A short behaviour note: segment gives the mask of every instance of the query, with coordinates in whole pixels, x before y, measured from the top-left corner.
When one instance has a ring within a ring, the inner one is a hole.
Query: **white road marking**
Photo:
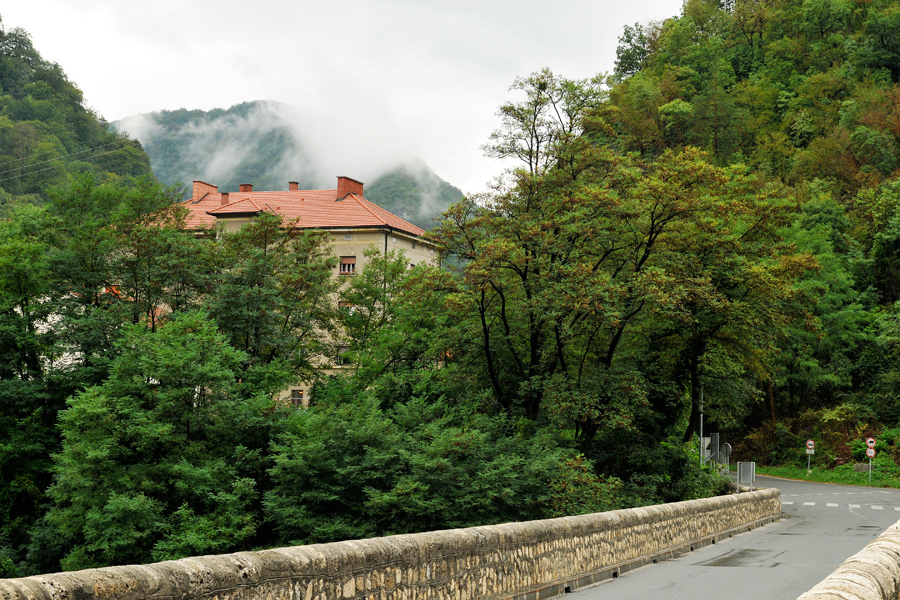
[[[804,501],[803,506],[815,506],[816,504],[816,502],[805,502]]]
[[[838,507],[838,504],[836,503],[828,503],[827,502],[826,507]]]

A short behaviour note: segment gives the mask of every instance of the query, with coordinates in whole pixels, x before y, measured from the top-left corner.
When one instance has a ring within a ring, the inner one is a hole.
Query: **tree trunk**
[[[773,423],[776,421],[775,408],[774,396],[773,389],[773,382],[771,378],[768,383],[769,399],[770,411],[771,419]]]

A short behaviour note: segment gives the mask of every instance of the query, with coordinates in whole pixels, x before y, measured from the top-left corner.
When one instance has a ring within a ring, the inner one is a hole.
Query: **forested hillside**
[[[285,190],[288,181],[297,181],[302,189],[331,189],[337,174],[360,178],[360,174],[322,172],[314,144],[305,139],[300,116],[287,106],[272,101],[243,103],[227,109],[161,111],[129,118],[112,124],[114,128],[127,131],[142,141],[149,155],[155,176],[166,185],[190,187],[193,180],[199,179],[219,186],[221,191],[237,191],[240,183],[251,183],[259,190]],[[391,212],[425,229],[430,229],[443,210],[462,198],[462,192],[439,178],[423,162],[413,162],[386,170],[364,184],[366,197]],[[342,152],[339,145],[333,143],[318,152]],[[372,162],[376,164],[381,157],[372,157]]]
[[[150,162],[139,144],[125,136],[108,133],[107,124],[84,104],[82,93],[66,76],[59,65],[45,61],[33,47],[27,32],[17,28],[7,31],[0,21],[0,211],[5,211],[8,204],[14,200],[25,200],[39,204],[46,200],[52,187],[66,184],[74,174],[90,173],[104,180],[150,175]]]
[[[266,213],[238,233],[188,236],[171,192],[146,179],[135,182],[91,168],[9,202],[0,239],[0,576],[554,516],[698,497],[723,491],[724,479],[698,462],[701,400],[706,431],[720,431],[735,447],[734,459],[805,464],[804,439],[817,440],[817,463],[839,467],[859,457],[866,435],[879,435],[877,467],[899,473],[900,437],[900,191],[900,8],[885,0],[740,0],[730,15],[713,0],[689,0],[678,17],[625,29],[613,75],[573,81],[546,69],[514,81],[485,151],[516,162],[488,191],[452,204],[429,235],[446,261],[410,267],[403,256],[374,251],[365,268],[335,282],[336,265],[321,234],[286,232],[278,218]],[[316,374],[315,357],[336,355],[338,338],[344,347],[342,375],[317,380],[307,410],[291,410],[276,399],[280,389]],[[367,184],[367,196],[411,186],[408,178]],[[261,152],[290,145],[276,134]]]
[[[719,425],[739,433],[755,428],[743,448],[762,462],[803,460],[802,441],[809,435],[826,443],[817,459],[834,464],[851,460],[850,440],[900,425],[898,312],[900,296],[900,102],[900,6],[888,1],[820,0],[793,1],[739,0],[732,15],[719,10],[715,3],[692,0],[678,19],[626,28],[620,43],[613,87],[602,113],[608,122],[615,147],[651,158],[691,145],[704,149],[715,166],[746,165],[761,187],[790,204],[795,215],[781,233],[785,242],[813,260],[812,267],[789,286],[802,316],[785,323],[764,348],[742,350],[755,372],[750,379],[735,377],[728,363],[711,362],[726,333],[708,309],[692,321],[697,333],[690,342],[705,348],[706,389]],[[751,386],[736,398],[734,387],[742,378]]]

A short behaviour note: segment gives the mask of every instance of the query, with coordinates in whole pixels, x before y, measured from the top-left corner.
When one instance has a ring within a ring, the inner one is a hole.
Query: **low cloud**
[[[417,160],[408,140],[401,135],[386,105],[373,97],[364,110],[356,110],[358,98],[344,103],[338,96],[326,111],[314,106],[302,110],[277,102],[257,102],[238,105],[226,110],[198,111],[166,111],[129,117],[113,124],[141,141],[154,158],[154,170],[166,183],[174,183],[173,178],[186,185],[197,178],[219,186],[224,192],[240,183],[252,183],[260,189],[285,189],[288,181],[298,181],[309,187],[328,189],[334,186],[336,176],[348,176],[370,183],[384,173],[400,165],[411,164]],[[264,173],[262,181],[236,181],[247,173]]]

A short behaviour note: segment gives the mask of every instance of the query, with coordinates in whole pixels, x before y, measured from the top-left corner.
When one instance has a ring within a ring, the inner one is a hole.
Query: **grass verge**
[[[806,468],[790,466],[757,466],[756,470],[758,474],[806,481],[846,485],[880,487],[900,488],[900,480],[895,473],[885,473],[883,468],[880,473],[877,463],[872,468],[871,484],[869,481],[869,471],[861,472],[854,471],[852,465],[844,465],[831,469],[824,469],[813,467],[809,472]]]

